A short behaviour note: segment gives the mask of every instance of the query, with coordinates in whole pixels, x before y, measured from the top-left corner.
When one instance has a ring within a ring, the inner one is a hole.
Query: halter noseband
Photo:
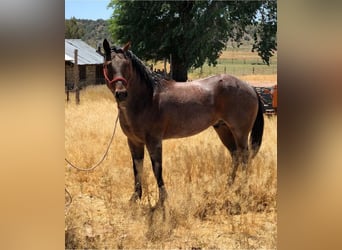
[[[110,61],[106,61],[104,64],[103,68],[103,72],[104,76],[108,83],[108,85],[110,85],[114,84],[119,81],[122,81],[124,84],[126,88],[128,85],[128,84],[127,80],[123,77],[114,77],[111,81],[109,78],[107,73],[107,69],[106,66],[111,63]]]

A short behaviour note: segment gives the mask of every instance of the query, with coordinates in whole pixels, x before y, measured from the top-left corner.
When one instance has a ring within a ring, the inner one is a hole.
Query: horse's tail
[[[256,92],[257,93],[258,101],[258,111],[252,130],[250,138],[250,142],[252,151],[252,158],[256,157],[255,156],[258,152],[262,142],[263,133],[264,129],[264,122],[263,109],[263,105],[260,97],[258,93]]]

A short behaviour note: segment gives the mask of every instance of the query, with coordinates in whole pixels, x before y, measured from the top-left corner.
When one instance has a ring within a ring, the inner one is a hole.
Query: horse
[[[119,122],[123,132],[126,136],[132,159],[134,176],[134,191],[130,201],[135,202],[142,197],[142,174],[144,154],[144,147],[146,146],[152,165],[153,172],[157,182],[159,193],[159,199],[157,204],[163,205],[167,195],[162,174],[162,143],[163,139],[188,137],[196,134],[212,126],[225,147],[229,150],[232,160],[232,166],[228,178],[228,186],[233,185],[239,164],[246,170],[249,162],[258,152],[262,141],[264,127],[263,106],[260,97],[253,87],[233,76],[226,74],[221,74],[189,82],[176,82],[172,80],[166,80],[155,74],[130,50],[130,42],[122,47],[111,46],[105,38],[102,45],[105,51],[104,58],[103,73],[108,87],[116,99],[118,110]]]

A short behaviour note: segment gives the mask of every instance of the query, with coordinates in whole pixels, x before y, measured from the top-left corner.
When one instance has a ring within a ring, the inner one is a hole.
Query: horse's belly
[[[217,116],[216,111],[214,96],[212,95],[212,91],[209,91],[204,88],[191,88],[186,91],[177,92],[173,94],[165,94],[159,104],[162,119],[167,122],[164,132],[164,138],[179,138],[194,135],[208,128],[209,126],[213,125]]]
[[[170,138],[180,138],[194,135],[201,132],[206,129],[210,126],[214,124],[215,120],[210,117],[209,116],[205,117],[198,115],[196,116],[188,117],[184,119],[176,119],[169,122],[167,128],[164,133],[164,137],[165,139]]]

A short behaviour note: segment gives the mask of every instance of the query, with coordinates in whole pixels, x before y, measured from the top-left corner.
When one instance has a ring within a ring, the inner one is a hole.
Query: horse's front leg
[[[156,179],[159,190],[159,200],[157,204],[163,206],[164,202],[165,201],[167,197],[167,193],[165,187],[164,188],[164,183],[162,175],[162,140],[160,139],[152,138],[148,138],[146,145],[151,159],[153,171]]]
[[[130,200],[130,201],[134,202],[141,198],[142,196],[142,180],[141,182],[142,176],[143,167],[144,153],[144,144],[134,143],[128,139],[128,143],[131,153],[133,163],[134,181],[134,192]]]

